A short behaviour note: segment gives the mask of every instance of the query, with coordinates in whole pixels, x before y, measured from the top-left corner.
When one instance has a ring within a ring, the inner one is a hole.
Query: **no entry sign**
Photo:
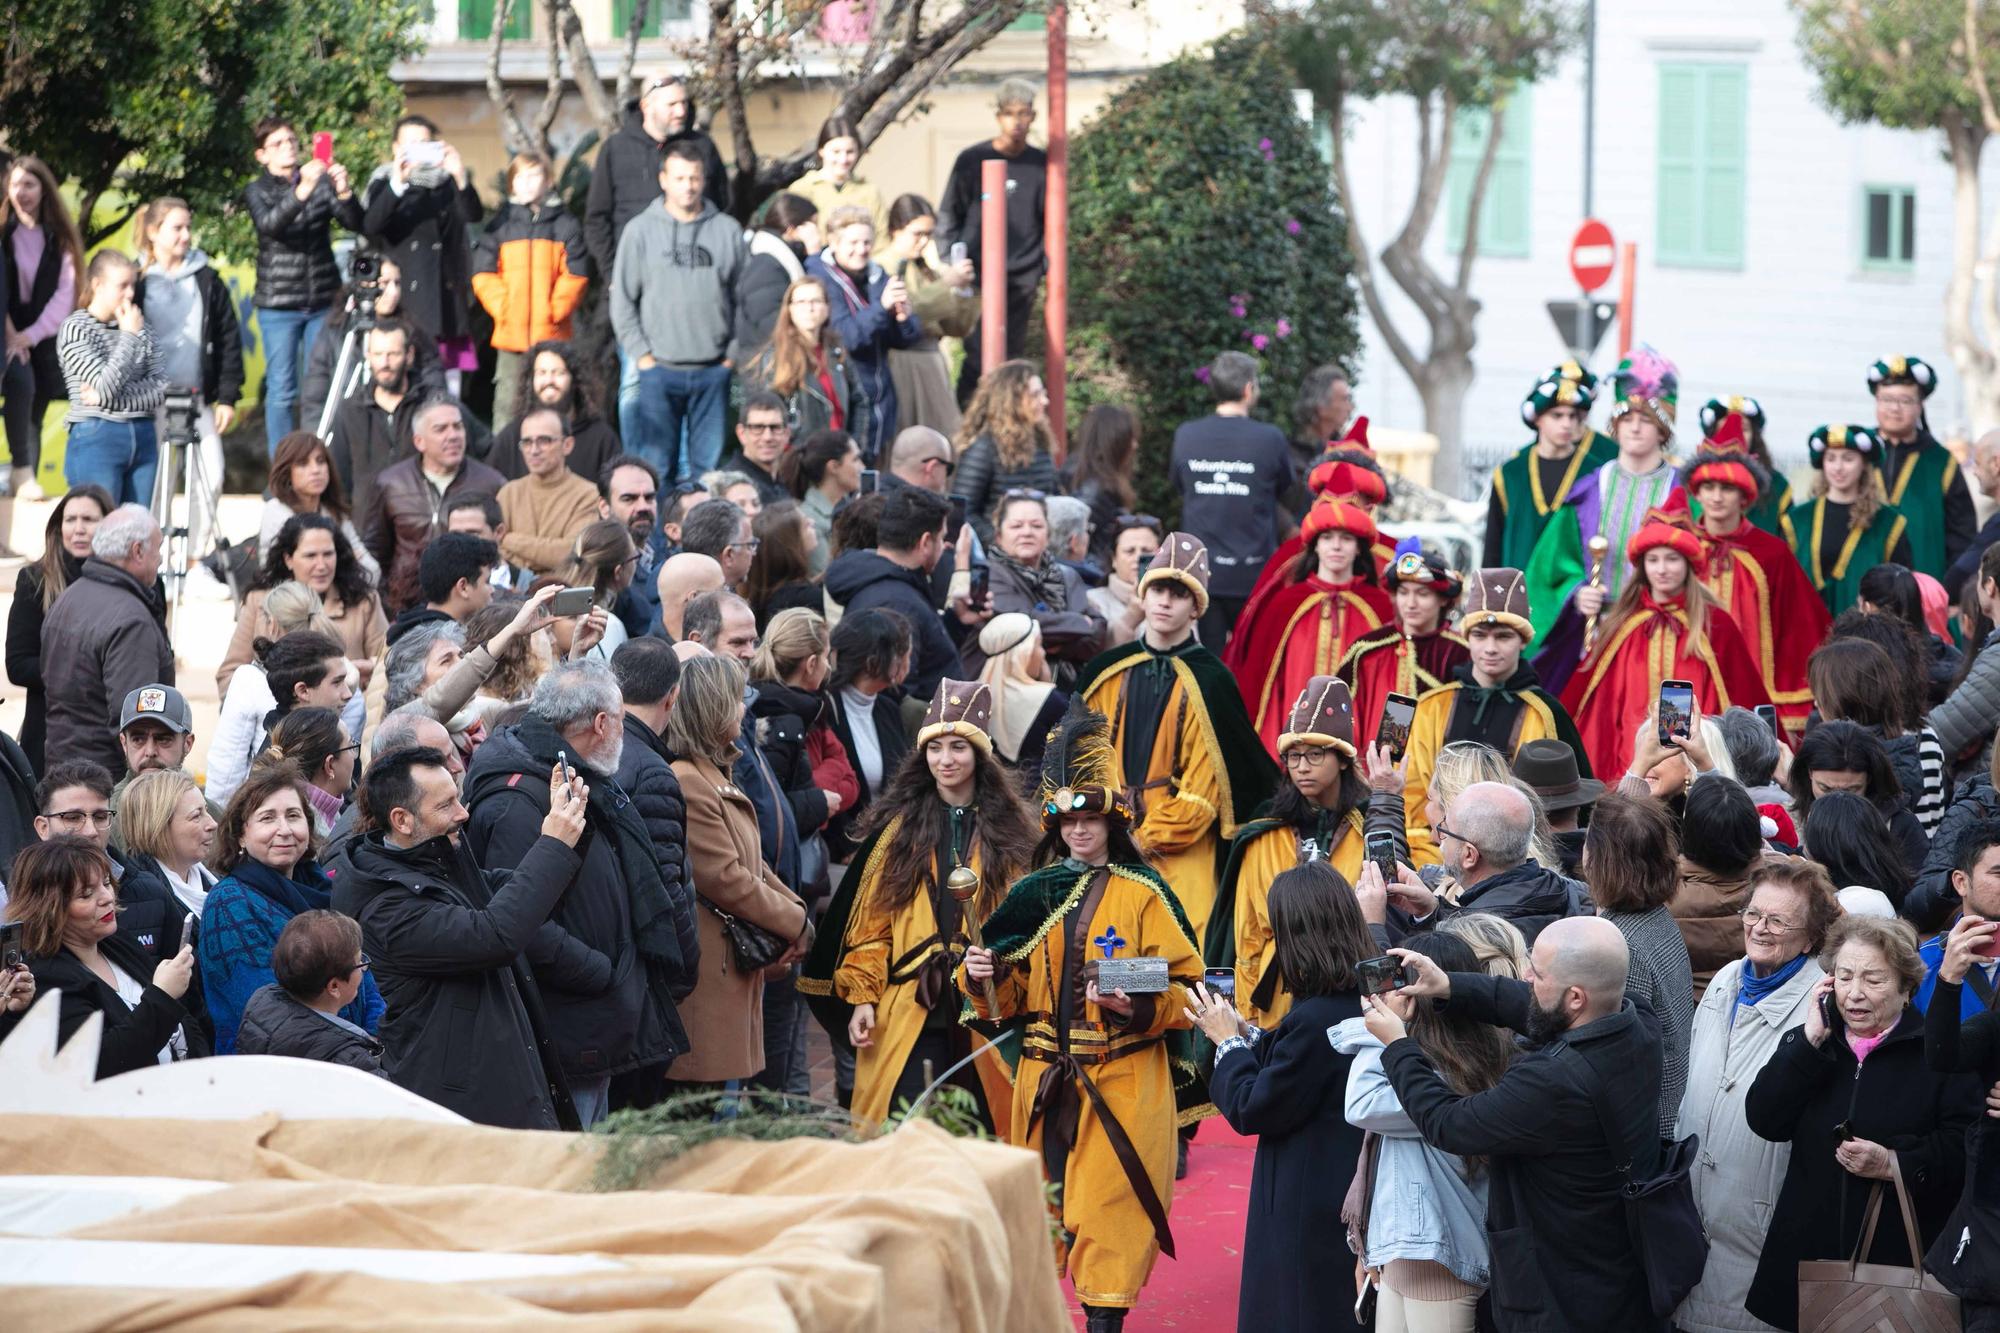
[[[1572,241],[1569,253],[1570,269],[1579,289],[1587,293],[1594,291],[1608,281],[1615,267],[1616,250],[1612,233],[1606,224],[1596,219],[1587,219],[1581,224]]]

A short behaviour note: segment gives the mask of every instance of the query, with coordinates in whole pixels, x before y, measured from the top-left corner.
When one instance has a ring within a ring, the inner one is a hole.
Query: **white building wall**
[[[1942,437],[1965,434],[1969,422],[1943,339],[1944,295],[1950,274],[1952,176],[1941,135],[1840,125],[1816,100],[1816,82],[1798,54],[1795,14],[1785,0],[1607,0],[1598,5],[1595,214],[1638,249],[1635,338],[1657,346],[1681,368],[1679,449],[1690,450],[1699,442],[1698,408],[1708,397],[1747,392],[1764,402],[1777,461],[1798,476],[1808,433],[1822,421],[1873,423],[1865,369],[1880,356],[1918,354],[1938,369],[1942,383],[1928,405],[1932,427]],[[1570,238],[1582,217],[1583,65],[1580,53],[1531,92],[1531,239],[1527,257],[1478,256],[1472,289],[1482,304],[1464,440],[1468,464],[1489,459],[1528,440],[1517,407],[1536,377],[1567,354],[1543,303],[1577,296],[1566,262]],[[1662,267],[1654,245],[1659,64],[1680,61],[1740,62],[1748,68],[1746,240],[1741,270]],[[1378,255],[1406,215],[1415,184],[1416,111],[1407,98],[1353,107],[1349,143],[1358,219]],[[1862,194],[1865,185],[1910,185],[1916,190],[1915,265],[1906,275],[1863,271]],[[1366,316],[1356,408],[1385,425],[1422,428],[1422,402]],[[1378,284],[1407,340],[1422,349],[1428,330],[1378,264]],[[1428,247],[1439,272],[1452,272],[1442,205]],[[1617,329],[1610,329],[1590,365],[1601,377],[1616,366]],[[1988,163],[1987,207],[2000,207],[2000,167]],[[1601,428],[1608,414],[1602,399],[1591,420]],[[1617,275],[1598,295],[1616,299]]]

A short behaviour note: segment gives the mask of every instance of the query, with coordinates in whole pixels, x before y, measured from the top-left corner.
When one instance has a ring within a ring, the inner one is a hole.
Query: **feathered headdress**
[[[1448,601],[1456,598],[1462,590],[1462,581],[1436,549],[1425,549],[1417,536],[1412,535],[1401,539],[1394,548],[1394,557],[1385,578],[1386,586],[1392,591],[1402,582],[1414,582],[1431,588]]]
[[[1612,412],[1613,420],[1629,412],[1639,411],[1653,419],[1665,435],[1672,437],[1677,412],[1678,372],[1676,365],[1647,344],[1641,344],[1622,360],[1612,377],[1616,402]]]
[[[1044,831],[1055,831],[1066,814],[1101,814],[1129,825],[1133,814],[1129,797],[1117,783],[1117,769],[1106,716],[1088,707],[1079,696],[1072,696],[1067,712],[1047,735],[1042,761],[1040,795]]]

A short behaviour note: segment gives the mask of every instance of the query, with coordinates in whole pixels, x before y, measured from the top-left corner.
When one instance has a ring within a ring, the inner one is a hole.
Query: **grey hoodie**
[[[705,366],[727,358],[740,359],[732,337],[735,315],[735,286],[748,257],[740,223],[704,201],[700,215],[692,222],[679,222],[662,205],[649,207],[628,223],[618,242],[611,295],[612,321],[621,347],[632,361],[648,355],[669,366]]]
[[[197,273],[209,265],[209,259],[200,249],[191,249],[179,267],[170,271],[161,266],[148,267],[143,312],[148,329],[152,330],[159,353],[161,374],[169,386],[199,390],[203,383],[204,315],[202,295],[197,282]]]

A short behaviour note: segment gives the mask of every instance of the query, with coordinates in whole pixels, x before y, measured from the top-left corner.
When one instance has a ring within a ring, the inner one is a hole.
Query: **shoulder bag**
[[[1879,1181],[1873,1186],[1856,1251],[1847,1259],[1800,1261],[1797,1276],[1800,1333],[1863,1333],[1883,1327],[1919,1329],[1954,1329],[1960,1326],[1959,1299],[1920,1267],[1869,1263],[1865,1259],[1871,1250],[1884,1199],[1885,1185]],[[1903,1182],[1897,1155],[1891,1150],[1892,1181],[1911,1257],[1924,1254],[1912,1204]]]
[[[1637,1180],[1632,1173],[1634,1154],[1618,1136],[1594,1087],[1584,1088],[1623,1180],[1620,1192],[1633,1249],[1644,1271],[1652,1313],[1664,1319],[1672,1314],[1701,1281],[1710,1244],[1692,1191],[1691,1170],[1700,1152],[1697,1135],[1661,1143],[1661,1158],[1655,1175]]]

